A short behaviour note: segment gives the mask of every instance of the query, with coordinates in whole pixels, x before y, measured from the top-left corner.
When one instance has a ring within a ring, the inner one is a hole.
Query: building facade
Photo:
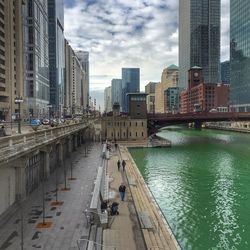
[[[111,83],[112,93],[112,106],[115,103],[119,103],[120,106],[122,103],[122,80],[120,79],[112,79]]]
[[[230,76],[231,74],[230,83],[230,106],[231,110],[235,111],[246,112],[250,112],[250,47],[250,40],[249,36],[250,32],[250,27],[248,24],[249,20],[250,8],[250,2],[246,0],[236,1],[238,0],[231,0],[230,3]]]
[[[64,108],[64,98],[65,76],[65,57],[64,34],[64,5],[63,0],[48,0],[48,24],[49,46],[49,70],[50,92],[50,99],[51,111],[54,116],[59,117],[63,116]]]
[[[220,79],[220,18],[221,0],[180,0],[179,3],[179,71],[179,79],[178,86],[182,89],[187,89],[188,77],[188,70],[196,65],[203,68],[204,79],[205,83],[218,83]]]
[[[178,82],[178,77],[179,71],[177,66],[175,65],[170,65],[170,66],[166,68],[163,70],[160,83],[156,85],[155,90],[155,112],[158,113],[163,113],[167,112],[166,107],[166,101],[164,93],[164,91],[171,87],[176,87]]]
[[[179,92],[180,92],[178,87],[170,87],[164,91],[165,100],[166,100],[164,104],[166,112],[167,113],[172,113],[174,114],[178,112],[179,110],[179,101],[180,97]]]
[[[183,113],[202,111],[208,112],[212,109],[216,109],[220,107],[228,107],[229,103],[229,86],[220,83],[218,84],[205,84],[203,78],[202,69],[198,67],[194,67],[189,70],[189,82],[188,89],[181,92],[180,101],[180,112]]]
[[[24,60],[23,53],[24,55],[23,44],[23,34],[22,1],[8,1],[0,0],[0,120],[9,121],[13,120],[19,112],[18,107],[15,103],[15,97],[21,97],[25,101],[21,105],[21,112],[22,118],[25,118],[27,115],[25,107],[26,101],[25,97],[26,93],[24,90],[23,64]]]
[[[230,84],[230,61],[224,61],[226,62],[222,62],[221,65],[221,82],[224,84]]]
[[[48,116],[48,106],[50,98],[49,66],[48,34],[48,8],[47,1],[37,0],[26,0],[25,17],[25,46],[26,68],[25,73],[26,77],[25,82],[25,88],[28,99],[29,116],[40,118]]]
[[[109,87],[105,88],[104,93],[104,108],[105,112],[111,112],[112,110],[112,89],[110,85]]]
[[[89,89],[89,52],[85,51],[76,51],[75,53],[79,60],[83,71],[84,71],[83,86],[83,104],[85,111],[89,105],[89,96],[90,98]]]
[[[160,84],[157,82],[149,82],[145,87],[145,92],[147,95],[146,99],[147,111],[149,113],[154,113],[155,111],[155,88],[157,84]]]
[[[129,115],[120,115],[120,113],[114,110],[116,109],[115,105],[111,116],[104,116],[102,119],[102,138],[110,140],[123,140],[127,141],[136,140],[145,140],[148,134],[147,131],[147,120],[146,97],[147,94],[143,93],[135,93],[133,94],[128,94],[128,98],[130,110]]]
[[[140,69],[138,68],[122,68],[122,110],[124,112],[128,112],[128,107],[129,109],[128,103],[127,93],[136,93],[140,92]]]

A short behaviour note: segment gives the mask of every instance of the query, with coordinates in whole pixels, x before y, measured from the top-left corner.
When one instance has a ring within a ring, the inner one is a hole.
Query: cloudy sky
[[[104,88],[111,85],[111,79],[116,78],[121,78],[121,67],[139,67],[141,70],[141,91],[144,91],[144,86],[150,81],[160,81],[161,73],[164,68],[171,64],[178,64],[178,0],[65,0],[65,35],[74,50],[85,50],[90,52],[90,87],[93,93],[102,92]],[[222,0],[221,49],[221,62],[229,58],[229,0]]]

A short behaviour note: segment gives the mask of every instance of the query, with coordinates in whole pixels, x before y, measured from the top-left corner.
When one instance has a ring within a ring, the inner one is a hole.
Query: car
[[[30,126],[37,126],[41,125],[41,121],[38,119],[32,119],[30,124],[32,125]]]
[[[43,119],[42,122],[43,125],[49,125],[50,124],[50,120],[48,119]]]

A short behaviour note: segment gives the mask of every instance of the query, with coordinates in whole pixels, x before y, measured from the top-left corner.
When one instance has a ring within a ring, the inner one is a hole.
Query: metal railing
[[[117,250],[119,249],[115,246],[109,245],[111,246],[101,244],[94,241],[93,241],[86,239],[79,239],[78,238],[77,243],[78,250],[92,249],[97,250],[97,249],[110,250]],[[83,242],[84,246],[81,246],[81,242]]]

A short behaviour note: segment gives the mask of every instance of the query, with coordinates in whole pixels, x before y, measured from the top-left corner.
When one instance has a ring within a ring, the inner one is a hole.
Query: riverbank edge
[[[172,242],[175,248],[169,248],[172,249],[176,249],[180,250],[181,248],[168,222],[166,217],[164,215],[153,194],[147,185],[143,177],[140,172],[138,167],[129,151],[129,148],[145,148],[145,141],[141,141],[143,142],[132,143],[132,146],[130,142],[122,144],[124,145],[125,153],[128,157],[128,159],[131,163],[131,167],[133,167],[136,172],[137,176],[136,177],[136,181],[141,182],[144,190],[142,190],[143,194],[144,192],[147,198],[148,196],[148,199],[143,199],[143,202],[152,207],[153,212],[159,215],[157,222],[154,217],[154,223],[156,223],[156,225],[160,222],[161,226],[165,226],[163,228],[165,229],[166,233],[169,237],[167,240],[173,241],[169,244],[172,245]],[[135,207],[138,212],[138,206],[137,208],[135,201],[134,203]],[[126,172],[127,178],[129,178],[128,174]],[[149,204],[149,200],[153,202]],[[149,250],[150,246],[146,246],[148,247]],[[160,217],[160,221],[159,220]]]
[[[211,129],[220,130],[234,132],[246,133],[250,133],[250,130],[246,129],[242,129],[232,128],[217,126],[210,125],[205,127],[207,128],[205,129]]]

